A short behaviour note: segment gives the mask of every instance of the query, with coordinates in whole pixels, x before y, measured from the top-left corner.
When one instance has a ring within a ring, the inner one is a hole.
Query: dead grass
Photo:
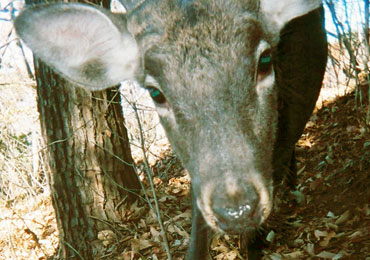
[[[16,260],[44,259],[53,254],[58,243],[54,211],[51,204],[50,194],[45,176],[45,169],[38,115],[36,107],[36,96],[32,81],[21,81],[16,77],[17,82],[13,82],[10,74],[0,74],[0,196],[0,259],[8,260],[12,259]]]

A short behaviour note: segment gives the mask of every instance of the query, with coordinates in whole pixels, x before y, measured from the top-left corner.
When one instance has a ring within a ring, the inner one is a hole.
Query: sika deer
[[[327,49],[321,0],[203,0],[197,1],[171,0],[155,1],[147,0],[137,3],[128,0],[125,6],[134,7],[124,15],[114,15],[103,9],[81,4],[57,4],[31,7],[22,12],[14,23],[19,35],[37,56],[66,78],[88,89],[97,90],[108,88],[128,79],[135,79],[148,90],[155,103],[163,125],[174,150],[180,157],[192,180],[193,226],[187,259],[204,259],[208,257],[208,237],[211,230],[243,234],[253,237],[254,232],[268,218],[273,207],[274,187],[288,177],[290,185],[294,185],[294,147],[314,107],[321,86],[326,63]],[[257,259],[261,252],[255,244],[250,243],[248,254],[250,259]]]

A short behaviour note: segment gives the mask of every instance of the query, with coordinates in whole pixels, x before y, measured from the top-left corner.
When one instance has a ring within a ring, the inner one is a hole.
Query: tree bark
[[[133,162],[123,118],[119,92],[116,89],[92,93],[81,88],[74,86],[60,77],[45,65],[36,60],[35,67],[37,86],[38,106],[43,135],[48,147],[49,165],[50,171],[47,175],[49,180],[53,205],[55,209],[60,240],[58,253],[54,256],[58,259],[93,259],[97,252],[95,248],[98,232],[109,228],[117,222],[122,221],[121,217],[125,209],[123,203],[127,197],[135,198],[134,194],[140,190],[140,184],[133,167]]]

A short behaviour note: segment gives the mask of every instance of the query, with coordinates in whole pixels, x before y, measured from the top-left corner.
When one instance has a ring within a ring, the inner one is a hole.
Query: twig
[[[161,233],[168,260],[172,260],[172,257],[170,251],[168,242],[163,224],[161,217],[160,210],[157,198],[153,181],[153,175],[151,170],[147,159],[145,146],[145,142],[143,134],[143,130],[138,112],[137,108],[135,103],[132,103],[132,106],[135,112],[135,114],[138,124],[139,128],[140,138],[141,147],[143,154],[145,168],[146,170],[152,191],[154,200],[157,218],[161,231]]]
[[[78,255],[81,260],[85,260],[83,256],[81,256],[81,255],[72,245],[65,241],[62,241],[62,243],[66,244],[72,251],[76,253],[76,255]]]

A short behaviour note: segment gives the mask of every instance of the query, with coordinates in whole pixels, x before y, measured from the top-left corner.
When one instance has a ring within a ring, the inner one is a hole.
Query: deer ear
[[[274,29],[280,31],[284,26],[288,22],[297,17],[302,16],[317,8],[319,8],[322,3],[322,0],[260,0],[260,6],[261,12],[265,17],[267,21],[274,24]]]
[[[121,81],[135,77],[139,66],[139,53],[136,41],[132,35],[127,31],[125,17],[119,19],[107,11],[86,5],[76,4],[54,4],[45,6],[28,8],[17,17],[14,23],[17,32],[20,37],[32,50],[37,56],[63,76],[75,83],[92,90],[104,89],[116,85]]]

